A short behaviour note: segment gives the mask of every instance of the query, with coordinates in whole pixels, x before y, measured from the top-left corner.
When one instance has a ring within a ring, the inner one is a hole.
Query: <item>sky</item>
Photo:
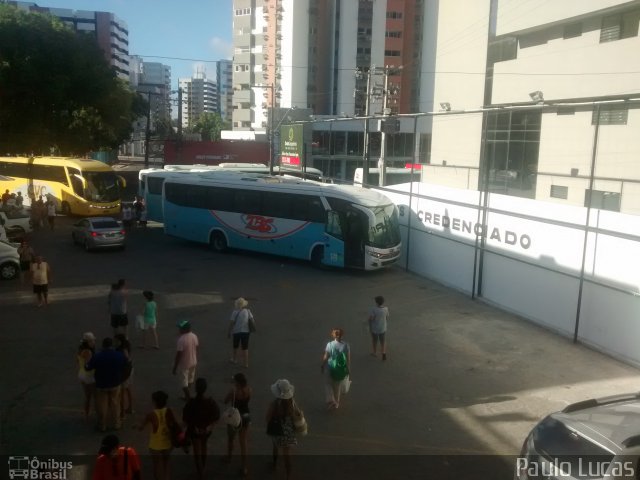
[[[30,0],[41,7],[65,8],[76,10],[102,11],[112,13],[127,24],[129,32],[129,54],[141,56],[145,61],[162,63],[171,67],[172,88],[177,89],[179,78],[191,77],[198,67],[205,68],[207,78],[215,79],[216,60],[232,58],[232,0]]]

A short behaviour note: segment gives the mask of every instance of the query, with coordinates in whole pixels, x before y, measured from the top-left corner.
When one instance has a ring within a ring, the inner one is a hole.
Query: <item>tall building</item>
[[[205,72],[199,71],[191,78],[183,78],[179,79],[179,87],[182,91],[182,127],[187,128],[193,126],[202,113],[208,112],[213,113],[218,113],[218,99],[216,82],[206,78]]]
[[[490,111],[476,114],[435,117],[433,121],[431,163],[422,170],[429,181],[459,188],[479,189],[485,186],[492,192],[568,205],[589,206],[600,209],[640,214],[640,170],[637,165],[640,142],[638,126],[640,122],[640,38],[638,34],[640,18],[640,0],[587,0],[562,2],[562,8],[548,8],[544,1],[493,0],[489,3],[470,0],[440,0],[438,16],[436,74],[434,94],[435,102],[446,102],[452,110],[470,110],[483,106]]]
[[[233,66],[231,60],[219,60],[216,65],[217,81],[218,107],[218,112],[223,120],[231,124],[232,120],[233,106]]]
[[[49,14],[58,18],[76,31],[94,35],[107,61],[115,70],[120,78],[128,80],[130,75],[128,29],[127,24],[112,13],[106,12],[65,9],[58,8],[40,7],[35,3],[9,0],[4,3],[29,11]]]

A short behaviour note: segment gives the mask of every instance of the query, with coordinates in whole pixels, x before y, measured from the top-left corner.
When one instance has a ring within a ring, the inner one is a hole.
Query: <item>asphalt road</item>
[[[142,289],[156,292],[159,309],[160,351],[134,350],[134,414],[118,434],[122,441],[146,455],[147,435],[132,428],[150,408],[150,392],[161,388],[169,393],[172,408],[182,409],[175,377],[171,373],[178,319],[190,319],[201,343],[198,373],[208,379],[211,393],[220,402],[229,387],[229,377],[238,370],[227,362],[231,345],[224,334],[235,297],[247,297],[259,328],[251,340],[251,364],[247,374],[252,388],[251,478],[284,478],[266,472],[270,445],[263,419],[271,398],[269,387],[277,378],[287,378],[295,385],[297,402],[303,407],[309,424],[309,435],[300,439],[294,457],[295,478],[509,478],[524,437],[541,417],[577,400],[638,390],[638,371],[520,319],[397,268],[371,273],[314,269],[307,263],[248,253],[213,254],[206,247],[165,236],[158,224],[130,233],[126,250],[89,253],[71,244],[71,220],[60,216],[56,230],[35,232],[31,243],[52,264],[51,306],[36,308],[29,286],[18,281],[0,283],[0,454],[45,457],[73,455],[74,466],[66,478],[87,478],[102,436],[81,420],[82,391],[76,379],[75,351],[82,332],[92,331],[100,338],[110,334],[106,297],[111,283],[122,277],[128,281],[130,318],[142,311]],[[344,327],[353,352],[352,390],[336,412],[325,411],[319,360],[333,326]],[[361,325],[376,295],[385,295],[390,310],[389,359],[385,362],[369,356],[369,340]],[[225,468],[216,458],[225,451],[225,429],[218,424],[212,436],[210,470],[216,478],[235,478],[239,462]],[[191,458],[180,451],[172,454],[173,478],[194,478]],[[150,458],[144,457],[145,478],[151,478]]]

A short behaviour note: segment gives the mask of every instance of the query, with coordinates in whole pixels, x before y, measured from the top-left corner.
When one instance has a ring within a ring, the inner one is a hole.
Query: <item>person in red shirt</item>
[[[93,473],[92,480],[141,480],[141,473],[140,460],[136,451],[131,447],[121,446],[118,437],[114,435],[108,435],[103,438],[99,453]]]

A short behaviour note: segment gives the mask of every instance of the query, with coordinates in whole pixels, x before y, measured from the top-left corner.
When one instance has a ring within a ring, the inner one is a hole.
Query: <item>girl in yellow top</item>
[[[149,423],[152,427],[149,438],[149,449],[152,456],[154,473],[155,480],[168,480],[170,476],[169,465],[169,456],[172,448],[171,433],[172,426],[178,424],[171,409],[167,407],[168,394],[162,391],[157,391],[152,394],[153,411],[148,414],[139,429],[142,431]]]
[[[86,370],[86,365],[89,361],[95,352],[95,338],[94,334],[90,332],[87,332],[82,335],[82,339],[77,351],[76,356],[78,371],[78,378],[84,391],[84,409],[85,421],[88,421],[91,405],[91,400],[95,393],[95,385],[94,372]]]

